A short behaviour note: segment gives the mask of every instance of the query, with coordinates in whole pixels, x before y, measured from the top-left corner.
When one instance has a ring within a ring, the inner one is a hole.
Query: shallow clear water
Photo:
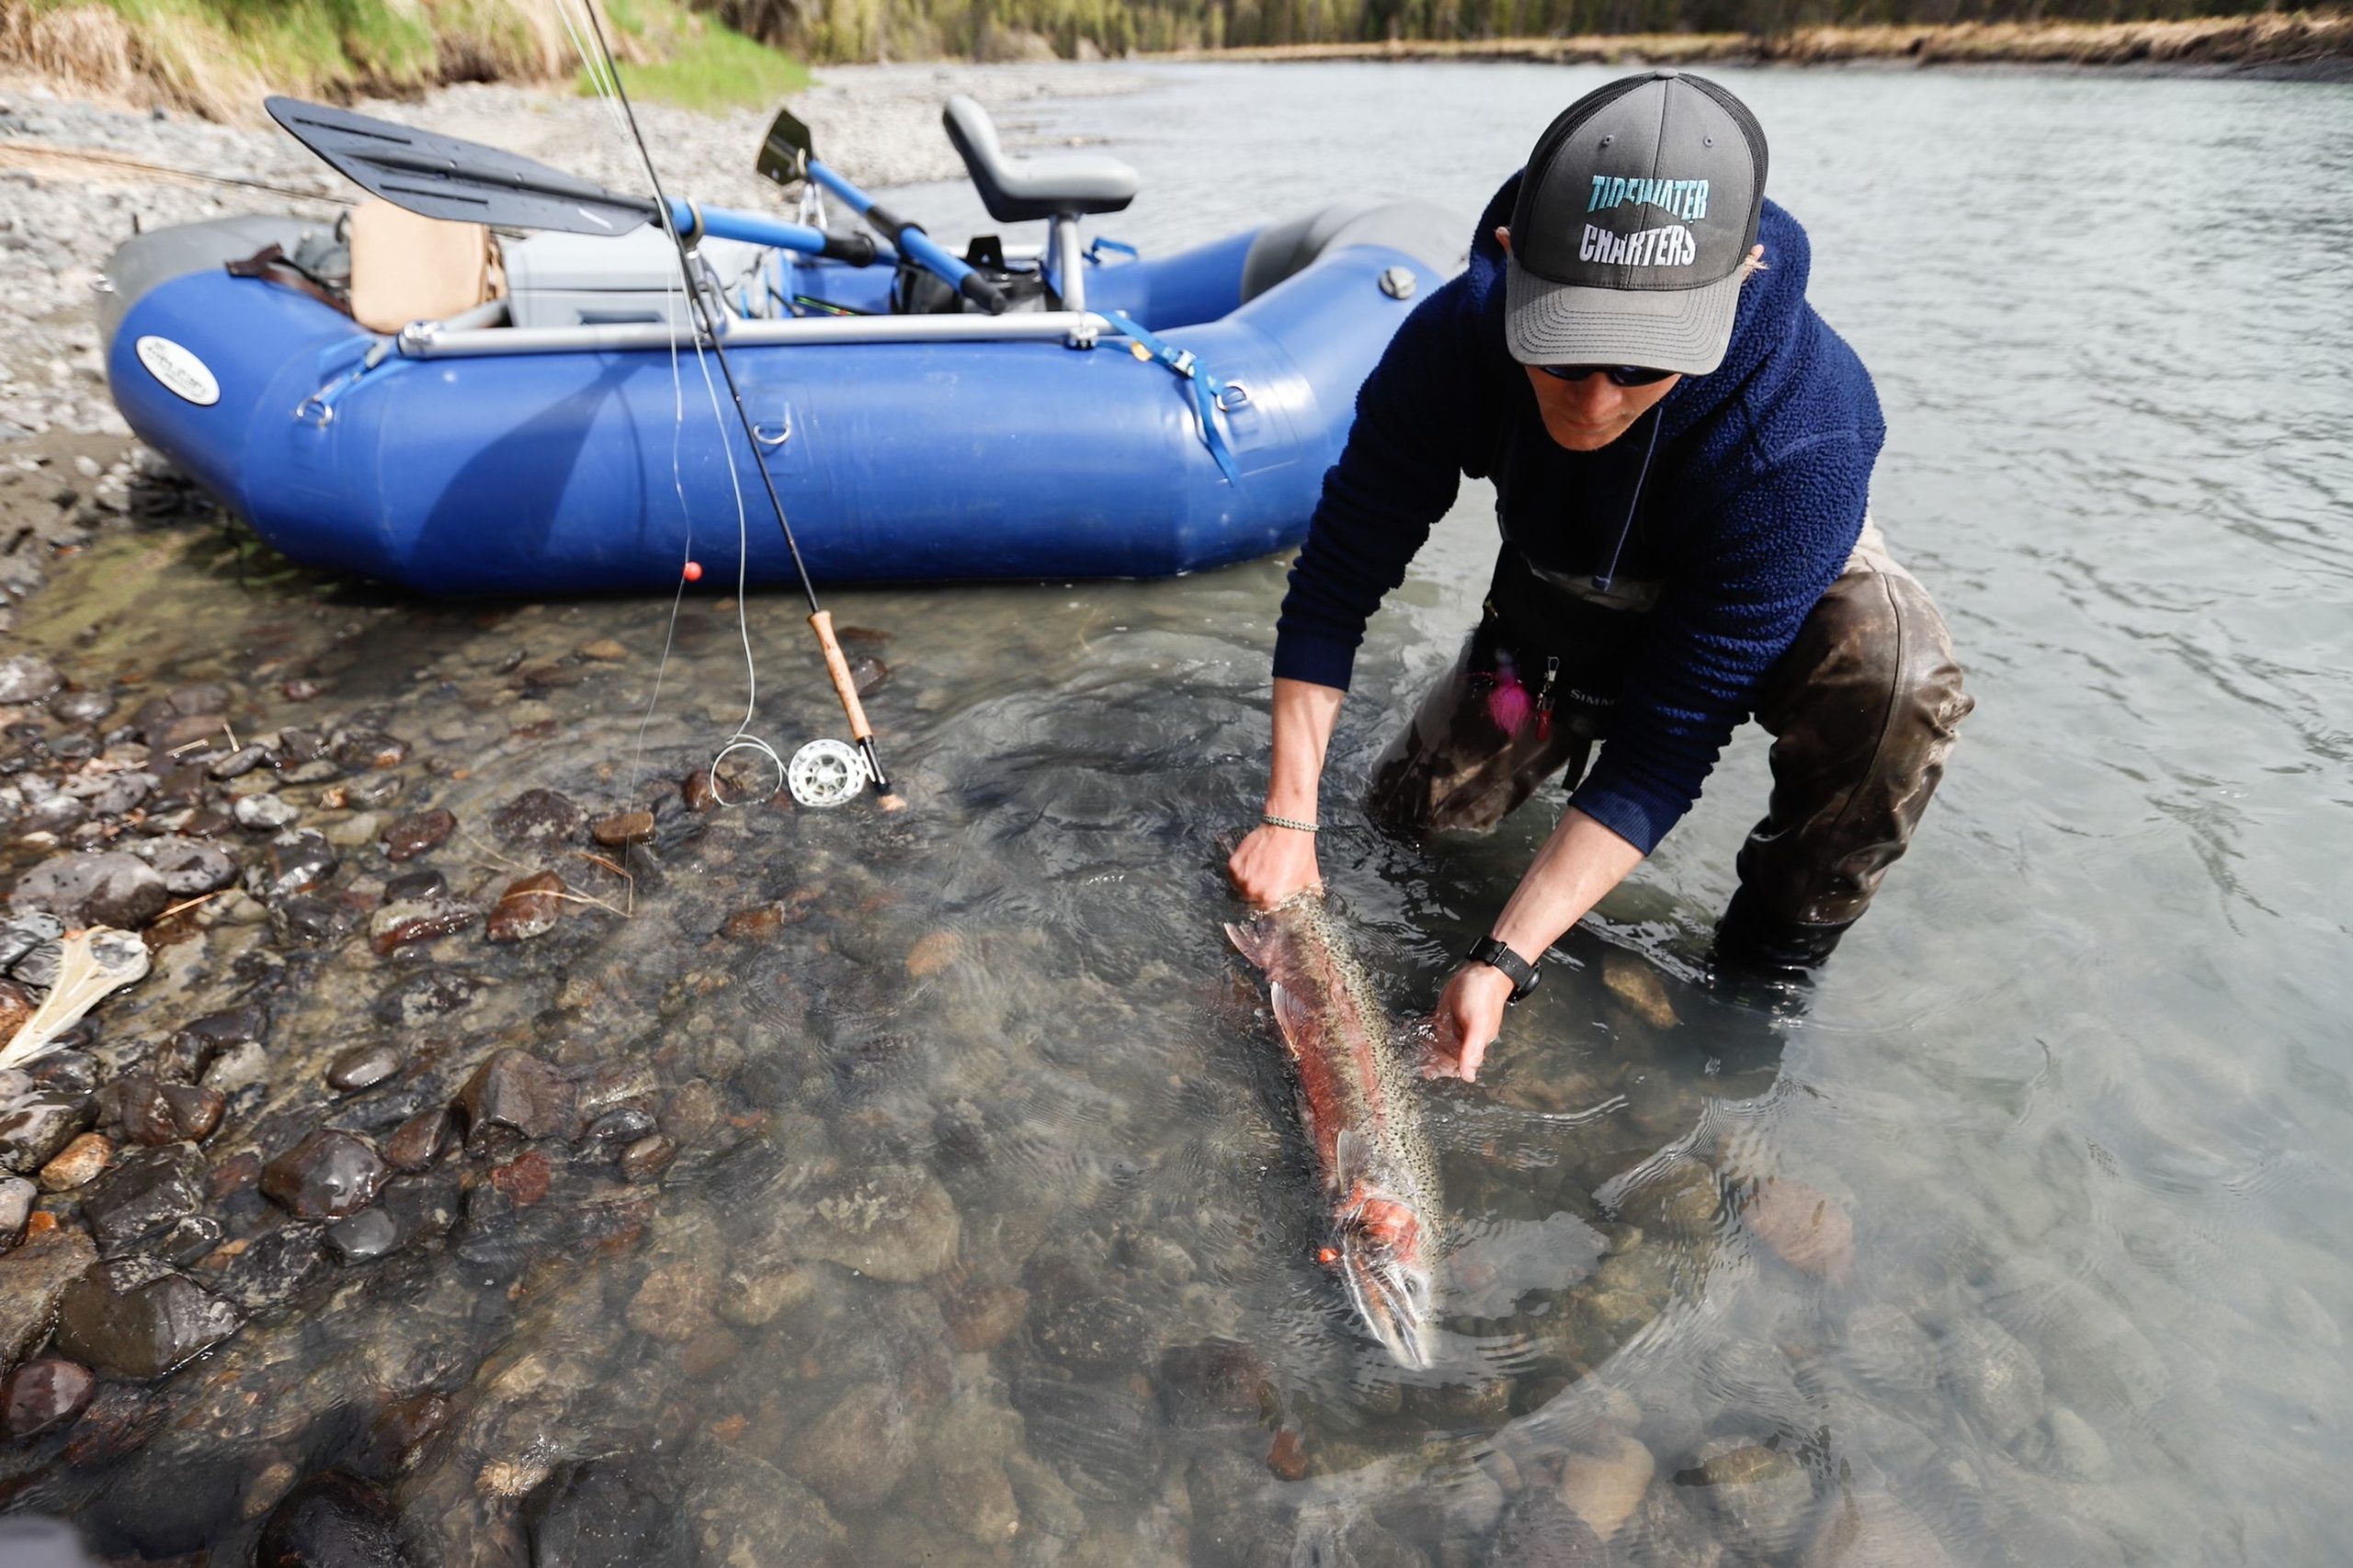
[[[1895,547],[1944,606],[1979,704],[1914,850],[1802,1007],[1736,1006],[1696,985],[1697,960],[1766,779],[1752,731],[1654,862],[1565,942],[1478,1085],[1429,1094],[1453,1252],[1444,1365],[1404,1377],[1355,1335],[1319,1267],[1311,1178],[1257,986],[1223,946],[1220,841],[1256,812],[1278,562],[1175,583],[832,595],[892,671],[870,704],[911,812],[670,813],[628,919],[580,911],[542,945],[504,953],[451,937],[423,960],[377,960],[360,943],[271,960],[275,1029],[292,1060],[361,1037],[447,1036],[445,1077],[497,1044],[651,1069],[681,1158],[654,1187],[582,1160],[524,1218],[469,1210],[449,1240],[342,1278],[332,1308],[264,1318],[165,1388],[173,1424],[131,1458],[40,1475],[30,1499],[78,1513],[117,1551],[240,1539],[287,1478],[339,1464],[384,1479],[419,1550],[457,1561],[810,1561],[830,1547],[867,1562],[1480,1562],[1518,1551],[1560,1492],[1601,1523],[1620,1562],[2317,1562],[2342,1558],[2352,1285],[2346,957],[2353,696],[2353,321],[2342,304],[2353,225],[2353,92],[2342,86],[2089,75],[1722,71],[1771,134],[1774,191],[1814,237],[1813,299],[1875,372],[1892,428],[1875,506]],[[273,682],[303,672],[446,764],[411,790],[471,823],[533,784],[603,807],[697,765],[742,703],[733,615],[692,599],[639,756],[666,604],[422,608],[297,583],[240,589],[205,536],[118,540],[59,577],[26,632],[88,668],[247,681],[256,722],[294,723]],[[1355,191],[1428,196],[1473,213],[1554,111],[1608,73],[1511,66],[1153,68],[1137,96],[1023,108],[1020,126],[1103,143],[1143,170],[1145,196],[1104,232],[1160,247]],[[1371,632],[1330,764],[1324,868],[1398,1013],[1421,1011],[1551,824],[1550,796],[1485,843],[1407,846],[1363,830],[1352,793],[1401,710],[1451,655],[1491,560],[1485,494],[1470,490]],[[832,727],[790,602],[756,601],[765,732],[785,748]],[[221,925],[124,1009],[126,1037],[225,995],[253,930]],[[420,1031],[368,1010],[418,966],[472,972],[474,1003]],[[266,1146],[325,1098],[312,1067],[214,1142]],[[506,655],[544,662],[606,636],[628,650],[526,701]],[[444,1419],[392,1460],[378,1413],[438,1392]],[[921,187],[903,205],[953,235],[979,216],[967,191]],[[509,869],[468,834],[432,862],[494,893]],[[881,1259],[838,1241],[859,1205],[880,1216]],[[1811,1256],[1790,1233],[1845,1219],[1852,1244]]]

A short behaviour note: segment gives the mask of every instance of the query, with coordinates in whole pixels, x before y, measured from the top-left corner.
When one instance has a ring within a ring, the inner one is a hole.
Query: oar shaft
[[[717,237],[777,247],[861,267],[875,264],[896,265],[897,254],[868,234],[835,234],[813,227],[734,210],[699,206],[676,198],[670,203],[674,225],[683,235],[699,232]]]
[[[908,221],[900,218],[820,161],[811,157],[806,164],[808,176],[849,205],[904,254],[956,288],[960,293],[993,314],[1002,313],[1008,304],[1002,291]]]

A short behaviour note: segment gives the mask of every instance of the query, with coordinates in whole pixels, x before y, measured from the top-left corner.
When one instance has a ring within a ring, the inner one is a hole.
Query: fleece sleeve
[[[1813,607],[1842,571],[1861,530],[1874,453],[1850,431],[1826,436],[1802,449],[1784,453],[1767,475],[1724,501],[1722,527],[1694,530],[1708,542],[1704,554],[1678,569],[1646,633],[1614,726],[1593,768],[1574,793],[1571,803],[1648,854],[1688,810],[1735,727],[1745,719],[1763,677],[1789,649]]]
[[[1433,526],[1452,506],[1463,472],[1482,472],[1476,431],[1493,415],[1492,377],[1481,370],[1472,303],[1460,278],[1434,291],[1407,317],[1359,392],[1355,419],[1339,460],[1327,472],[1305,544],[1291,571],[1278,625],[1273,675],[1346,690],[1368,620],[1388,593],[1397,586]]]

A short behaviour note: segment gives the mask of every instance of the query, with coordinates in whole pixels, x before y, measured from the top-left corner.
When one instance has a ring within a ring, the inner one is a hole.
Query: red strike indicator
[[[702,569],[699,562],[690,560],[684,564],[682,575],[687,582],[699,582],[702,575]]]

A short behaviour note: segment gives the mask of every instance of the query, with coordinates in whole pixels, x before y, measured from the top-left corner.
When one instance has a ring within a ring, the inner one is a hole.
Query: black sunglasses
[[[1542,365],[1535,368],[1546,375],[1563,381],[1580,381],[1597,373],[1605,375],[1611,383],[1621,388],[1631,388],[1654,384],[1677,373],[1670,370],[1624,366],[1611,367],[1568,365]]]

